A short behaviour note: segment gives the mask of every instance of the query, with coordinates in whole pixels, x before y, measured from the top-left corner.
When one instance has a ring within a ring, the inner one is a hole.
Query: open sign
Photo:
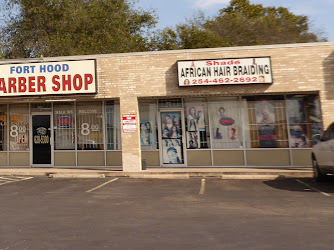
[[[219,121],[220,124],[224,126],[229,126],[234,124],[234,120],[231,118],[225,117],[227,118],[221,118]]]
[[[56,127],[61,128],[69,128],[73,126],[73,118],[70,116],[62,116],[56,119]]]

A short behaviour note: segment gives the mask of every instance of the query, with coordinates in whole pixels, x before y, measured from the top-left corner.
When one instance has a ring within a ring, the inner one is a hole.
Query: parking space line
[[[104,186],[107,185],[107,184],[115,181],[119,179],[118,178],[114,178],[116,179],[113,179],[102,184],[87,191],[85,192],[91,192]]]
[[[11,177],[2,177],[4,176],[0,177],[0,180],[21,180],[23,178],[25,177],[13,177],[15,176]]]
[[[298,182],[308,187],[313,190],[322,194],[322,195],[330,197],[331,195],[316,188],[315,188],[312,186],[298,179],[297,178],[297,182]]]
[[[14,179],[6,177],[0,177],[0,181],[3,180],[6,182],[0,183],[0,186],[3,185],[11,183],[16,182],[27,180],[34,178],[32,177],[19,177],[19,179],[15,179],[14,177]]]
[[[205,191],[205,179],[202,179],[201,181],[201,185],[199,195],[203,195]]]

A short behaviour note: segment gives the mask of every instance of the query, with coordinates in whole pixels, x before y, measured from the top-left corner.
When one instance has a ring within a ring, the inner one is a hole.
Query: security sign
[[[137,131],[137,127],[136,116],[135,114],[124,114],[126,115],[122,115],[122,122],[123,132],[126,133],[133,133]]]

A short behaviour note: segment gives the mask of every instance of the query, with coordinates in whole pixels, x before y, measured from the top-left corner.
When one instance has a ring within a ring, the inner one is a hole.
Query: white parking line
[[[0,180],[19,180],[17,179],[21,180],[23,178],[21,177],[14,177],[16,176],[7,177],[9,176],[3,177],[4,176],[0,177]]]
[[[87,191],[85,192],[91,192],[108,184],[109,183],[113,182],[114,181],[118,180],[118,178],[114,178],[116,179],[113,179],[102,184],[98,186]]]
[[[199,194],[202,195],[204,194],[205,190],[205,179],[202,179],[201,182],[201,186]]]
[[[318,189],[313,187],[310,185],[302,181],[297,179],[298,182],[308,187],[313,190],[322,194],[322,195],[330,197],[331,195]]]
[[[14,177],[0,177],[0,181],[5,181],[1,183],[0,182],[0,186],[3,185],[10,183],[22,181],[31,179],[34,177],[18,177],[14,176],[16,177],[12,176]]]

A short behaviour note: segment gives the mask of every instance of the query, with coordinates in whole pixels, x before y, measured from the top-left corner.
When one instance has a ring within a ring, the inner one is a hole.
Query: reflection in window
[[[29,150],[29,104],[12,104],[14,105],[10,105],[9,112],[9,132],[10,150],[13,151],[24,151]]]
[[[141,149],[144,150],[151,150],[158,149],[158,139],[156,115],[157,111],[157,105],[156,100],[140,100],[139,104],[140,122],[140,133]]]
[[[319,98],[314,95],[295,95],[293,96],[289,96],[287,100],[287,107],[289,120],[290,142],[290,146],[293,148],[308,148],[312,146],[312,144],[316,144],[320,137],[322,130],[321,114],[320,109],[320,105]]]
[[[247,146],[253,148],[287,148],[289,144],[288,143],[287,125],[285,105],[284,101],[283,96],[274,96],[270,97],[266,96],[267,97],[248,97],[247,99],[249,126],[249,137],[247,142]]]
[[[74,107],[74,103],[58,103],[54,105],[54,144],[55,150],[75,150],[75,124]]]
[[[0,151],[6,151],[7,149],[7,105],[0,105]]]
[[[77,141],[78,145],[77,150],[99,150],[103,149],[103,133],[102,110],[102,106],[101,102],[86,102],[80,103],[80,101],[77,105]]]
[[[107,149],[110,150],[120,150],[121,148],[121,136],[120,123],[121,125],[120,118],[120,108],[119,101],[107,101],[106,104],[106,120],[107,140]]]

